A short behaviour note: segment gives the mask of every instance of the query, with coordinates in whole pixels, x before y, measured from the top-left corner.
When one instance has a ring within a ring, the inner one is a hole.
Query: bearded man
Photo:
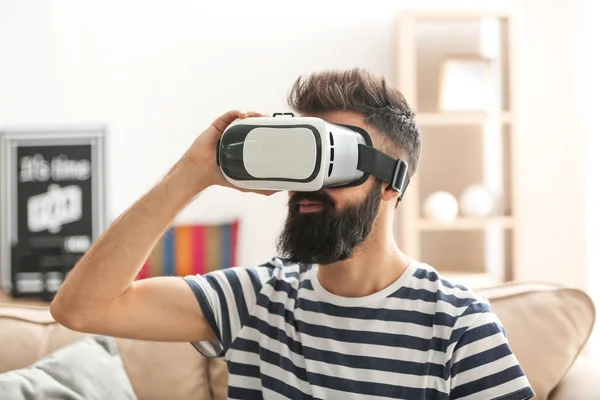
[[[216,146],[224,130],[236,119],[264,116],[257,112],[229,111],[215,120],[196,140],[162,180],[113,223],[71,271],[51,305],[52,316],[66,327],[84,332],[155,341],[188,341],[205,356],[223,358],[229,366],[228,397],[234,399],[367,399],[492,399],[519,400],[533,398],[534,392],[509,345],[503,327],[485,299],[466,288],[444,279],[434,267],[409,257],[398,246],[393,233],[393,220],[401,194],[387,183],[371,175],[360,185],[307,192],[289,192],[289,212],[277,244],[279,254],[261,266],[236,266],[200,275],[180,277],[156,277],[138,281],[134,279],[155,245],[177,214],[202,191],[215,184],[234,188],[223,176],[216,162]],[[409,177],[416,171],[421,149],[420,133],[413,114],[400,92],[363,69],[325,71],[298,78],[289,94],[289,104],[297,114],[322,118],[331,123],[357,126],[368,132],[376,149],[407,162]]]

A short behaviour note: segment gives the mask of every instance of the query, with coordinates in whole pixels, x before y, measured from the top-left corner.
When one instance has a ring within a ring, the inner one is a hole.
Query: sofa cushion
[[[4,398],[15,400],[69,399],[73,400],[137,399],[118,353],[116,343],[113,338],[100,336],[86,338],[55,351],[30,366],[26,368],[0,373],[0,392]]]
[[[139,399],[143,400],[164,399],[195,399],[202,400],[210,398],[210,389],[208,381],[207,360],[188,343],[174,343],[142,341],[117,338],[116,343],[126,372]],[[34,363],[51,352],[81,339],[87,335],[67,329],[54,321],[47,307],[18,306],[14,304],[0,304],[0,372],[23,368]]]
[[[209,381],[211,390],[212,400],[226,400],[228,397],[228,371],[226,362],[221,358],[211,358],[208,365],[209,371]]]
[[[50,314],[45,308],[37,307],[9,305],[0,305],[0,355],[0,373],[8,371],[27,367],[43,357],[56,348],[48,349],[47,345],[53,336],[53,332],[57,326]],[[68,344],[84,337],[86,335],[74,333],[73,337]]]
[[[207,360],[195,350],[191,344],[186,343],[155,342],[125,339],[118,339],[117,343],[127,372],[140,399],[148,400],[179,399],[183,400],[193,399],[204,400],[210,398],[210,389],[208,379]]]
[[[552,392],[550,396],[550,400],[596,400],[600,399],[600,386],[596,383],[600,381],[600,368],[594,360],[589,359],[584,356],[579,356],[566,375]]]
[[[478,292],[489,299],[492,307],[505,327],[509,343],[526,374],[536,393],[536,399],[545,400],[569,370],[587,341],[592,330],[595,320],[595,308],[589,296],[580,290],[547,284],[521,283],[510,283],[496,287],[478,290]]]

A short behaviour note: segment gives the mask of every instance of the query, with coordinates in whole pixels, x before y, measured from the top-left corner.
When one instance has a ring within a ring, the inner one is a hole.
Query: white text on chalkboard
[[[55,184],[49,186],[48,193],[43,193],[29,198],[27,202],[28,216],[28,229],[32,232],[39,232],[43,230],[47,230],[52,233],[58,233],[64,224],[76,221],[82,218],[82,193],[80,187],[73,185],[62,188]]]
[[[64,155],[54,156],[51,161],[46,160],[41,154],[36,154],[32,156],[24,156],[21,160],[20,182],[32,182],[39,181],[44,182],[50,180],[54,181],[81,180],[86,180],[90,178],[91,172],[91,168],[90,161],[85,159],[79,160],[72,160]]]

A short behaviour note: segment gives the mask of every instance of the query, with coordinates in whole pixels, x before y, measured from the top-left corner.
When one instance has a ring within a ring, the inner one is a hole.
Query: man
[[[242,399],[269,398],[505,399],[530,399],[534,394],[505,337],[503,327],[484,299],[463,287],[444,281],[433,267],[411,259],[398,248],[393,235],[393,219],[400,194],[372,175],[364,184],[353,187],[289,193],[289,213],[277,245],[281,254],[263,265],[225,269],[199,276],[163,277],[134,281],[136,274],[171,221],[197,195],[211,185],[229,186],[215,164],[215,146],[224,129],[237,118],[251,118],[262,114],[231,111],[216,119],[157,185],[115,221],[72,270],[50,307],[53,315],[61,324],[79,331],[139,339],[165,341],[188,341],[206,357],[223,357],[229,365],[229,397]],[[375,147],[395,158],[407,160],[411,176],[417,167],[421,143],[414,117],[400,93],[361,69],[346,71],[328,71],[297,79],[288,99],[291,107],[299,114],[321,117],[331,122],[360,126],[371,134]]]

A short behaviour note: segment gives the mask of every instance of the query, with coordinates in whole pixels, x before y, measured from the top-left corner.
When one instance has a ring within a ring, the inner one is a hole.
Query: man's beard
[[[283,229],[276,244],[281,257],[296,263],[315,264],[325,265],[348,259],[354,254],[355,248],[364,241],[370,233],[379,209],[382,195],[380,185],[375,184],[361,203],[348,205],[342,211],[336,211],[334,201],[324,192],[296,192],[289,200],[289,212]],[[316,212],[301,213],[299,203],[302,200],[318,201],[323,208]]]

